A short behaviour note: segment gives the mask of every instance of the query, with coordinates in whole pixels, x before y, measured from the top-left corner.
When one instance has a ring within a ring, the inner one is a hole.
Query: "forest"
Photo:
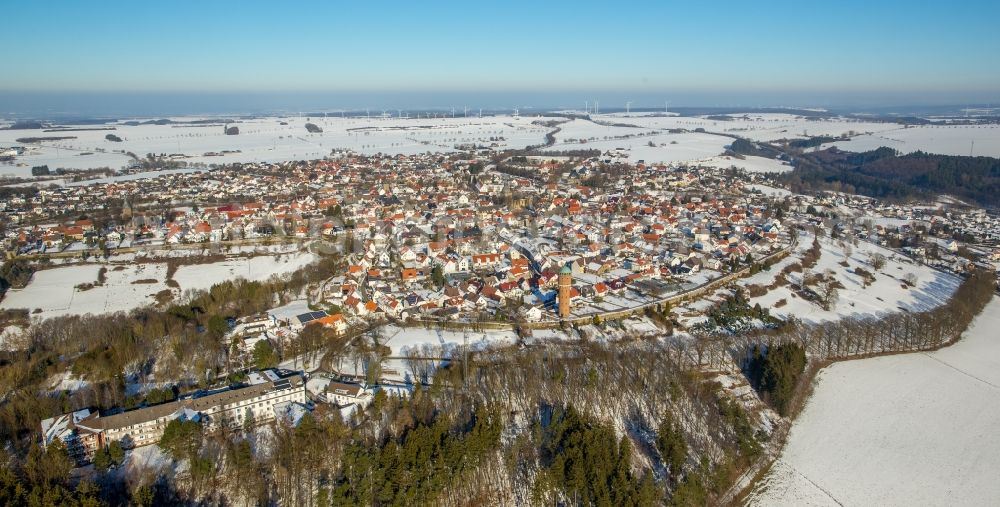
[[[844,152],[835,148],[795,155],[795,170],[779,176],[778,180],[794,192],[828,190],[862,194],[877,198],[896,201],[919,199],[932,199],[940,195],[949,195],[987,207],[1000,207],[1000,158],[939,155],[918,152],[902,155],[890,148],[884,147],[861,153]]]

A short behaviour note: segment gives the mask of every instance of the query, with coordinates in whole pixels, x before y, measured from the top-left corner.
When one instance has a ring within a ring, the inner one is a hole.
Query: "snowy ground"
[[[557,135],[558,142],[547,150],[552,151],[597,149],[603,152],[619,150],[630,162],[661,163],[684,162],[711,158],[720,155],[733,140],[732,138],[704,133],[680,133],[676,134],[664,133],[640,136],[624,139],[599,140],[586,142],[564,142],[563,139],[570,139],[561,133]],[[600,127],[609,130],[608,136],[614,136],[616,130],[629,131],[634,130],[621,127]]]
[[[131,263],[126,264],[103,264],[107,267],[105,284],[86,290],[75,289],[77,285],[96,282],[101,264],[70,265],[36,272],[26,288],[9,290],[0,305],[0,309],[26,308],[30,311],[41,309],[40,313],[32,313],[32,317],[48,318],[66,315],[101,314],[135,309],[155,302],[154,296],[166,288],[166,263]],[[188,290],[207,290],[214,284],[238,278],[261,281],[298,270],[313,261],[315,256],[307,251],[277,255],[258,255],[251,258],[237,258],[211,263],[180,266],[174,276],[182,292]],[[133,283],[141,280],[155,280],[155,283]]]
[[[808,322],[820,322],[855,316],[876,315],[881,313],[897,311],[921,311],[938,306],[949,298],[961,281],[954,275],[938,271],[874,244],[863,242],[851,247],[852,252],[846,268],[839,263],[845,260],[844,250],[829,238],[821,238],[821,254],[818,262],[810,271],[815,274],[831,271],[845,288],[839,289],[839,298],[831,311],[824,310],[814,302],[807,301],[793,294],[792,286],[801,279],[802,273],[792,273],[787,276],[792,284],[776,288],[765,295],[751,300],[751,304],[760,303],[762,307],[770,309],[772,314],[782,318],[795,317]],[[868,261],[871,253],[880,253],[887,258],[885,267],[875,274],[875,281],[864,288],[861,276],[853,272],[857,266],[871,272],[875,271]],[[902,279],[910,272],[916,276],[915,287],[904,288]],[[801,238],[799,243],[806,242],[805,247],[811,246],[811,238]],[[786,304],[780,307],[774,307],[779,300],[785,300]]]
[[[996,438],[996,423],[1000,418],[1000,322],[1000,299],[995,298],[975,321],[959,343],[936,352],[899,355],[837,363],[820,373],[814,394],[792,428],[787,445],[773,468],[756,488],[749,500],[749,505],[996,505],[1000,490],[997,472],[1000,468],[1000,439]]]
[[[748,156],[742,159],[736,157],[726,156],[718,156],[706,160],[697,162],[698,165],[726,169],[733,167],[752,173],[779,173],[792,171],[793,167],[781,161],[764,157]]]
[[[550,128],[532,124],[536,117],[501,116],[480,118],[382,118],[298,117],[242,119],[229,125],[240,129],[240,135],[225,136],[223,123],[204,125],[142,125],[106,124],[116,130],[90,130],[55,132],[36,130],[0,130],[0,146],[25,145],[30,151],[12,162],[0,163],[0,175],[31,177],[31,166],[43,165],[55,168],[83,169],[105,167],[118,170],[132,161],[126,151],[142,156],[148,153],[179,155],[177,159],[193,163],[271,162],[324,158],[334,149],[345,148],[364,153],[407,154],[455,150],[455,145],[473,143],[504,149],[541,144]],[[702,159],[719,155],[732,139],[711,133],[736,135],[760,142],[822,135],[833,136],[850,135],[852,140],[833,144],[846,150],[861,151],[886,145],[909,153],[918,149],[934,153],[1000,156],[1000,125],[902,127],[894,123],[862,121],[842,118],[812,119],[789,114],[758,114],[730,115],[728,120],[699,117],[660,116],[645,114],[592,116],[597,122],[635,125],[614,127],[578,119],[562,124],[554,150],[595,148],[606,150],[620,147],[629,151],[629,160],[666,163]],[[28,145],[15,141],[21,137],[76,137]],[[322,133],[309,134],[304,126],[308,121],[324,129]],[[123,138],[123,142],[106,141],[107,133]],[[688,134],[667,134],[668,129],[687,129]],[[195,118],[176,118],[183,121]]]
[[[730,120],[711,119],[702,117],[656,116],[643,113],[629,116],[619,115],[602,115],[594,117],[600,121],[613,121],[645,128],[660,129],[675,129],[680,128],[690,130],[701,128],[710,133],[714,132],[735,135],[756,141],[772,141],[819,136],[850,136],[850,140],[823,145],[820,149],[833,146],[850,151],[865,151],[885,146],[897,149],[906,153],[920,150],[932,153],[959,155],[970,155],[1000,157],[1000,125],[932,125],[904,127],[896,123],[867,121],[842,118],[809,118],[788,114],[729,114]]]
[[[35,273],[25,289],[10,289],[0,305],[3,309],[15,308],[42,309],[41,313],[31,315],[44,318],[66,315],[101,314],[119,311],[128,311],[154,302],[153,295],[167,288],[164,283],[167,267],[163,264],[138,264],[127,266],[117,272],[114,266],[108,266],[105,284],[83,291],[74,288],[80,284],[96,282],[100,266],[94,264],[47,269]],[[136,284],[131,282],[153,278],[157,282]]]
[[[884,146],[906,153],[917,151],[950,155],[968,155],[1000,157],[1000,125],[960,125],[958,126],[915,126],[907,128],[898,128],[871,135],[865,135],[854,137],[849,140],[821,145],[820,150],[832,146],[845,150],[859,152],[871,150]]]
[[[778,197],[784,197],[791,196],[793,192],[791,192],[786,189],[779,188],[761,184],[752,184],[747,186],[752,189],[757,190],[764,194],[764,195]]]
[[[390,348],[392,356],[401,357],[406,356],[409,351],[414,351],[423,354],[427,352],[433,357],[450,357],[451,353],[460,349],[467,342],[471,350],[476,350],[491,346],[500,346],[516,343],[518,336],[511,330],[462,331],[458,330],[426,329],[419,327],[400,328],[395,326],[389,326],[383,329],[384,344]]]
[[[187,265],[179,267],[173,278],[178,282],[182,291],[190,289],[199,290],[206,290],[217,283],[238,278],[242,278],[252,281],[264,281],[275,275],[281,275],[293,272],[311,263],[316,258],[313,254],[305,252],[275,256],[257,256],[250,258],[238,258],[212,263],[205,264]]]
[[[13,164],[0,165],[0,175],[31,177],[31,166],[48,165],[51,169],[62,168],[82,169],[104,167],[119,169],[132,161],[124,152],[132,152],[141,157],[148,153],[184,155],[178,160],[209,164],[319,159],[330,154],[333,149],[345,148],[364,153],[410,154],[428,152],[453,151],[456,144],[473,143],[489,145],[496,142],[499,148],[520,148],[543,143],[549,128],[531,124],[538,118],[500,116],[496,117],[383,119],[379,118],[302,117],[245,119],[229,125],[239,127],[240,135],[225,135],[223,123],[207,125],[134,125],[112,124],[94,127],[115,127],[116,130],[45,132],[41,130],[0,130],[0,146],[23,145],[31,148],[28,154],[18,157]],[[18,137],[57,137],[72,136],[77,138],[29,145],[15,142]],[[311,134],[304,129],[307,122],[318,125],[324,132]],[[108,133],[122,138],[124,142],[112,142],[104,139]],[[232,151],[220,156],[205,156],[210,152],[218,153]]]
[[[727,115],[729,120],[691,117],[652,115],[643,113],[625,117],[615,117],[614,121],[646,128],[695,130],[701,128],[708,132],[724,133],[738,136],[757,141],[773,141],[781,139],[792,139],[823,135],[836,136],[853,133],[875,133],[899,128],[899,124],[891,123],[861,121],[844,118],[808,118],[792,114],[772,113],[759,114],[755,113]],[[611,121],[600,115],[601,120]]]

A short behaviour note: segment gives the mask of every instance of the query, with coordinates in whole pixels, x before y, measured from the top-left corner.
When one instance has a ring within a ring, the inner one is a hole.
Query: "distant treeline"
[[[920,152],[903,155],[891,148],[883,147],[863,153],[851,153],[832,148],[816,152],[799,154],[795,161],[795,170],[778,177],[794,192],[829,190],[861,194],[883,199],[904,200],[934,197],[945,193],[985,206],[1000,207],[1000,159],[980,156],[975,157],[931,154]]]
[[[762,143],[757,143],[741,138],[733,141],[728,150],[737,155],[752,156],[758,156],[770,158],[781,158],[782,152],[772,146]]]
[[[111,131],[116,130],[116,127],[105,127],[83,128],[79,128],[57,127],[43,130],[43,132],[49,133],[50,132],[69,132],[92,131]]]
[[[19,130],[38,129],[43,129],[46,125],[41,122],[32,120],[20,120],[5,128],[5,130]]]
[[[213,124],[235,123],[236,120],[219,118],[217,119],[204,119],[185,121],[178,121],[167,119],[146,120],[141,122],[137,121],[127,121],[121,123],[124,125],[132,126],[151,125],[190,125]]]
[[[76,139],[76,136],[48,136],[44,137],[31,137],[17,138],[15,142],[28,144],[31,143],[37,143],[47,141],[56,141]]]

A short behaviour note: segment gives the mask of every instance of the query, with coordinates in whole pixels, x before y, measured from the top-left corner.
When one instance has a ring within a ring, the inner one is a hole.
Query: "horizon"
[[[639,2],[611,9],[592,2],[535,6],[521,1],[499,7],[447,3],[428,6],[398,2],[340,5],[306,2],[266,10],[259,3],[198,3],[186,1],[165,6],[116,2],[96,6],[61,2],[42,6],[25,3],[8,6],[9,23],[0,35],[0,44],[13,49],[6,60],[10,71],[0,78],[0,115],[80,115],[213,114],[338,109],[559,108],[582,108],[586,99],[611,107],[660,107],[667,101],[678,107],[808,107],[839,108],[1000,104],[1000,67],[986,64],[1000,49],[1000,40],[990,21],[1000,15],[1000,5],[980,1],[957,5],[914,5],[898,1],[876,4],[848,1],[827,9],[782,1],[758,7],[735,1],[707,6]]]
[[[688,92],[656,94],[656,98],[619,92],[597,92],[593,94],[547,93],[402,92],[384,93],[360,92],[269,92],[247,93],[201,92],[0,92],[0,118],[48,120],[118,118],[143,118],[163,116],[283,116],[305,114],[333,114],[364,115],[368,110],[374,116],[385,111],[394,115],[398,112],[455,112],[460,117],[465,107],[471,115],[480,113],[503,114],[518,109],[521,114],[549,113],[555,111],[583,111],[587,103],[592,110],[595,99],[600,101],[600,113],[623,112],[627,107],[636,112],[682,112],[686,110],[706,110],[747,111],[785,109],[792,111],[820,110],[834,114],[885,114],[889,115],[960,114],[964,108],[1000,108],[1000,101],[957,101],[942,97],[936,100],[898,94],[887,94],[896,100],[891,102],[868,96],[838,95],[833,99],[811,94],[785,95],[774,93],[718,95]]]

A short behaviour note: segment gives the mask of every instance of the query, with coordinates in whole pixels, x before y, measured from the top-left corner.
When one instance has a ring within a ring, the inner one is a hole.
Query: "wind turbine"
[[[627,101],[626,104],[626,114],[628,115],[630,112],[630,106],[632,102],[631,101]]]
[[[585,101],[585,114],[589,114],[590,110],[589,109],[589,101]]]

